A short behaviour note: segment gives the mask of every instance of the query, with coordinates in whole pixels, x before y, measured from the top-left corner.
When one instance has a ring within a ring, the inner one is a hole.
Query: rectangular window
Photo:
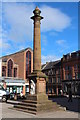
[[[70,66],[65,66],[65,70],[72,70],[72,67]]]
[[[78,69],[78,65],[76,63],[74,66],[75,71],[76,70]]]
[[[6,76],[6,66],[2,66],[2,76]]]
[[[65,66],[65,70],[68,70],[68,66]]]
[[[58,81],[59,84],[61,81],[59,76]]]
[[[66,73],[65,77],[66,81],[68,79],[68,75]]]
[[[53,83],[56,83],[56,78],[53,78]]]
[[[49,83],[52,83],[52,78],[49,78]]]
[[[17,77],[17,68],[14,68],[14,77]]]

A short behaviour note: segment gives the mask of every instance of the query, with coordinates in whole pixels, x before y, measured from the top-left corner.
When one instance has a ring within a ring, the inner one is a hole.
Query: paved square
[[[60,111],[52,112],[54,111],[50,112],[46,112],[36,115],[31,114],[23,112],[10,109],[9,108],[13,107],[13,105],[6,103],[0,103],[0,108],[2,105],[2,118],[78,118],[78,112],[66,111]]]

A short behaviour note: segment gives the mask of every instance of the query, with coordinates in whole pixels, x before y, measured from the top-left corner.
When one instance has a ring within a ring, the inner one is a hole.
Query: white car
[[[9,99],[10,93],[3,89],[0,89],[0,100],[2,101],[6,101],[7,102],[8,97]]]

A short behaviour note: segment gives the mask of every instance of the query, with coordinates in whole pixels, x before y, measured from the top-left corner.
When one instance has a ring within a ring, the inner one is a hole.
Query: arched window
[[[32,52],[28,51],[26,53],[26,79],[27,77],[31,72],[31,53]]]
[[[8,77],[12,77],[13,75],[13,61],[10,59],[8,62]]]

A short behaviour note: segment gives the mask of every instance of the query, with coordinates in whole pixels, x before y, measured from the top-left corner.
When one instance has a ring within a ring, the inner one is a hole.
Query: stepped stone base
[[[37,114],[44,111],[44,112],[49,111],[49,112],[51,111],[55,111],[63,109],[59,107],[61,106],[57,105],[57,103],[55,102],[50,101],[52,100],[48,100],[48,96],[46,94],[46,75],[43,73],[39,71],[39,72],[34,71],[33,74],[32,72],[30,76],[29,74],[29,81],[30,83],[32,79],[33,80],[35,84],[35,94],[33,95],[29,94],[26,98],[26,100],[23,100],[20,104],[19,102],[16,106],[15,104],[14,107],[16,110],[24,111],[22,112],[27,112],[33,114]]]
[[[53,105],[54,105],[52,101],[48,100],[48,96],[45,94],[38,94],[36,95],[28,95],[26,99],[29,100],[36,101],[37,111],[37,112],[40,111],[53,109]]]
[[[36,95],[28,95],[25,101],[24,99],[21,103],[16,104],[18,105],[14,105],[14,108],[17,110],[30,113],[33,114],[37,114],[44,111],[44,112],[49,111],[49,112],[52,111],[63,110],[63,108],[56,104],[58,103],[54,102],[50,101],[52,100],[48,100],[48,96],[45,94],[38,94]]]

